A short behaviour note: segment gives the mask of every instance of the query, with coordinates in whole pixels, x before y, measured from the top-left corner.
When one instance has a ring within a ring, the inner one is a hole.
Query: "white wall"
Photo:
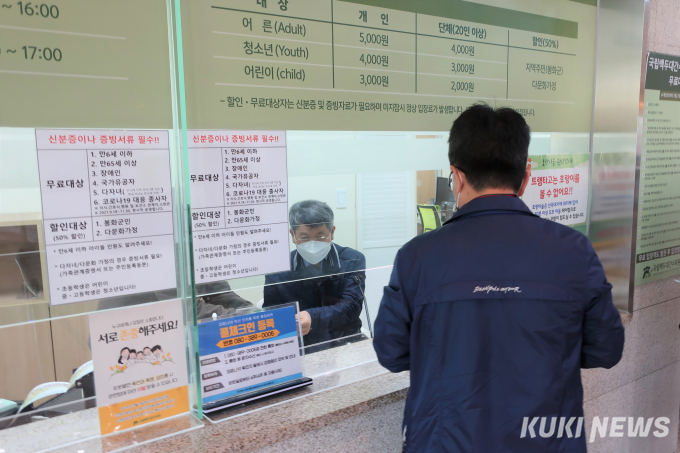
[[[335,217],[335,223],[336,229],[333,242],[346,247],[357,248],[357,233],[356,226],[357,222],[356,205],[356,174],[327,175],[289,177],[289,208],[296,202],[312,199],[327,203],[333,210]],[[337,208],[336,197],[337,189],[345,189],[347,196],[347,208]],[[290,240],[290,249],[294,249],[295,245]]]
[[[7,220],[15,221],[36,219],[41,217],[41,204],[35,135],[34,128],[0,128],[0,221]]]

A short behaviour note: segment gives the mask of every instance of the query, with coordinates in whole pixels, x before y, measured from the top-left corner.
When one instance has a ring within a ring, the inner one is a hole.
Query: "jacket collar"
[[[515,196],[497,195],[492,195],[475,198],[456,211],[452,218],[447,221],[444,225],[448,224],[461,218],[482,213],[485,211],[499,211],[516,212],[536,216],[532,212],[521,199]]]

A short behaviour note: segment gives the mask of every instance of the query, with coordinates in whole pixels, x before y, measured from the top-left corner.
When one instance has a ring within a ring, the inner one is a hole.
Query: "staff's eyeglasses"
[[[304,238],[296,239],[296,243],[299,244],[305,243],[313,241],[324,242],[330,242],[332,237],[328,236],[318,236],[314,238]]]

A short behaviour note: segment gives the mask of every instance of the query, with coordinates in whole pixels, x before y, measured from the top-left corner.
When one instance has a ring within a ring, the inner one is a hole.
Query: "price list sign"
[[[287,209],[288,203],[286,131],[202,131],[188,131],[191,205],[195,283],[204,283],[282,271],[290,268],[289,258]]]
[[[264,123],[273,128],[291,130],[448,130],[454,118],[475,101],[511,106],[524,115],[534,131],[590,132],[596,15],[596,1],[533,2],[529,11],[526,2],[507,0],[501,7],[459,0],[357,0],[213,0],[209,2],[185,2],[183,13],[187,85],[188,121],[192,127],[214,127],[228,119],[235,127],[248,129]]]
[[[638,172],[638,204],[635,219],[635,286],[669,277],[680,275],[680,186],[677,181],[680,174],[680,56],[653,53],[648,54],[644,98],[641,148]]]
[[[176,284],[170,165],[167,131],[85,130],[36,130],[36,135],[50,295],[50,301],[53,305],[174,288]]]

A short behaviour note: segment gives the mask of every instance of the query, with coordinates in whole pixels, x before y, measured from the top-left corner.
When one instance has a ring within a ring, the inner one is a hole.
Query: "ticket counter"
[[[233,451],[251,451],[329,423],[401,402],[408,386],[408,374],[392,376],[377,364],[371,345],[373,324],[398,249],[416,235],[441,227],[456,209],[449,186],[448,131],[457,115],[476,101],[518,109],[531,127],[532,179],[523,200],[536,214],[605,240],[600,249],[615,255],[631,243],[618,243],[629,216],[599,199],[602,170],[619,165],[624,184],[631,184],[629,136],[593,137],[597,12],[596,0],[431,1],[343,0],[86,1],[57,0],[49,4],[5,4],[0,21],[0,83],[10,88],[0,92],[0,452],[46,451],[65,446],[84,451],[115,451],[141,443],[166,442],[167,451],[191,444],[198,452],[204,438],[237,431]],[[629,268],[615,256],[609,269],[620,309],[628,305]],[[277,421],[255,442],[252,428],[269,419]]]

